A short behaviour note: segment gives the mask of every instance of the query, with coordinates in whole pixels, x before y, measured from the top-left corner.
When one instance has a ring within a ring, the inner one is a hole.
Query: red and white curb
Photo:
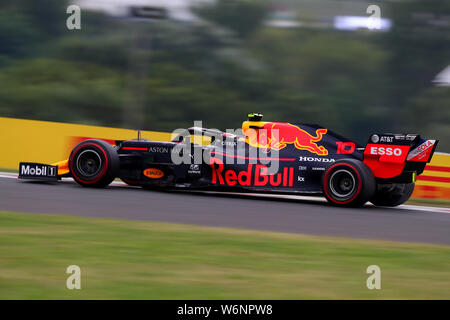
[[[326,199],[321,197],[309,196],[289,195],[258,193],[219,192],[212,191],[195,191],[197,192],[207,194],[221,194],[238,195],[255,197],[268,198],[288,199],[295,200],[299,200],[319,202],[326,202]],[[433,212],[437,212],[450,213],[450,208],[435,207],[427,206],[405,205],[396,206],[395,209],[408,210],[413,210]],[[17,173],[0,172],[0,178],[17,179],[18,175]],[[124,183],[119,181],[113,181],[111,184],[112,186],[131,187]],[[62,181],[67,182],[73,182],[73,178],[62,178]]]
[[[17,174],[15,173],[0,172],[0,178],[17,178]]]

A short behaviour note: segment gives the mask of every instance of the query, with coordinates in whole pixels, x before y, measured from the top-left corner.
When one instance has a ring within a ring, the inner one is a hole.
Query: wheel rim
[[[354,175],[349,171],[345,169],[341,169],[334,172],[331,176],[329,180],[329,188],[333,195],[334,195],[340,199],[345,200],[349,199],[354,193],[356,189],[356,181]]]
[[[96,151],[89,149],[81,152],[77,158],[76,163],[77,169],[79,173],[86,177],[92,177],[97,175],[100,171],[102,167],[102,161],[100,155]]]

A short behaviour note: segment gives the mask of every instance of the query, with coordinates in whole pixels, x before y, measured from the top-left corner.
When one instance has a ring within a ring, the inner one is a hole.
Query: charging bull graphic
[[[268,122],[261,128],[248,135],[247,143],[254,147],[278,150],[285,148],[289,144],[294,144],[295,147],[300,150],[306,150],[312,153],[322,156],[328,155],[328,151],[325,147],[317,145],[317,142],[322,141],[323,135],[327,133],[327,129],[323,128],[317,129],[315,136],[297,126],[287,123],[278,123]]]

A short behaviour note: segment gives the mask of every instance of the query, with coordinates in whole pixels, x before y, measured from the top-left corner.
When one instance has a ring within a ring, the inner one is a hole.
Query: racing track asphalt
[[[269,199],[177,192],[150,191],[131,187],[116,185],[103,189],[84,189],[71,180],[52,184],[19,181],[15,179],[0,178],[0,210],[35,213],[63,214],[90,217],[112,218],[155,221],[219,227],[225,227],[318,235],[414,242],[432,243],[450,245],[450,213],[392,208],[379,208],[372,206],[352,209],[332,207],[323,202],[286,199]]]

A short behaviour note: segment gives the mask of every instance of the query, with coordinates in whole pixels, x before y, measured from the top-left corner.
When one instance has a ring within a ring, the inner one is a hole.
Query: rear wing
[[[390,183],[396,182],[403,183],[408,183],[415,182],[416,176],[422,173],[427,163],[430,162],[437,146],[439,140],[422,139],[418,134],[372,134],[369,139],[364,151],[364,161],[369,167],[379,182]]]

